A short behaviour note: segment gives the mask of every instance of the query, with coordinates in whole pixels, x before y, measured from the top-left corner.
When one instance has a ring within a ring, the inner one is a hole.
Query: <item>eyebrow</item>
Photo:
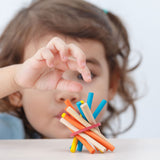
[[[86,62],[89,63],[96,65],[100,67],[100,62],[94,58],[89,58],[91,59],[87,59]]]

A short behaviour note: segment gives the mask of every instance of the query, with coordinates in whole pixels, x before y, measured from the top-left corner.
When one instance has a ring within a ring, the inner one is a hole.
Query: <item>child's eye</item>
[[[83,78],[81,74],[78,74],[77,77],[79,80],[83,80]],[[91,72],[91,79],[93,79],[96,75]]]

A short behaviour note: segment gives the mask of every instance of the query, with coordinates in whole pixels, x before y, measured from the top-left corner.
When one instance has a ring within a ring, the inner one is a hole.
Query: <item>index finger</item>
[[[89,68],[88,69],[87,64],[84,68],[80,68],[77,63],[75,59],[72,58],[71,60],[69,57],[69,60],[67,64],[69,69],[75,71],[79,71],[77,72],[81,73],[82,77],[83,77],[84,81],[89,82],[91,81],[91,74]]]
[[[75,45],[75,44],[72,43],[68,45],[68,49],[70,53],[76,60],[80,68],[85,68],[86,64],[86,57],[84,53],[80,48]]]

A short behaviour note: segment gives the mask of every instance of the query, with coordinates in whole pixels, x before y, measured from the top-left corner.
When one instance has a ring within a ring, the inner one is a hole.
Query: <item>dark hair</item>
[[[109,115],[102,123],[101,129],[106,127],[111,130],[112,136],[116,136],[120,133],[126,131],[134,124],[136,115],[135,100],[137,91],[135,83],[131,77],[130,77],[129,73],[134,70],[137,66],[131,69],[128,69],[128,59],[130,52],[130,47],[128,39],[128,34],[120,19],[116,16],[110,12],[106,13],[101,9],[89,3],[82,0],[34,0],[30,6],[21,10],[12,20],[8,25],[2,34],[0,38],[0,67],[6,66],[23,62],[24,50],[28,43],[32,40],[37,39],[47,34],[54,33],[59,33],[70,37],[76,39],[93,39],[98,41],[102,43],[105,49],[106,53],[106,60],[108,61],[110,73],[110,82],[112,82],[116,77],[119,81],[118,90],[117,94],[121,98],[122,104],[119,111],[114,104],[109,103],[108,110]],[[127,107],[132,107],[133,111],[134,117],[130,125],[123,131],[117,131],[115,132],[112,128],[111,121],[115,119],[115,117],[119,116],[129,108]],[[16,115],[24,120],[24,124],[26,128],[26,133],[31,133],[33,129],[26,119],[22,107],[21,109],[13,107],[9,102],[8,97],[4,97],[0,102],[0,111],[5,112],[16,113]]]

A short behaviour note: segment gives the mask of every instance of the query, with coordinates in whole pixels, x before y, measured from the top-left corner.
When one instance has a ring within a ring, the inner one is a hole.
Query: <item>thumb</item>
[[[83,88],[83,86],[79,83],[74,81],[68,80],[61,78],[58,83],[56,89],[61,90],[65,90],[73,92],[78,92],[82,90]]]

